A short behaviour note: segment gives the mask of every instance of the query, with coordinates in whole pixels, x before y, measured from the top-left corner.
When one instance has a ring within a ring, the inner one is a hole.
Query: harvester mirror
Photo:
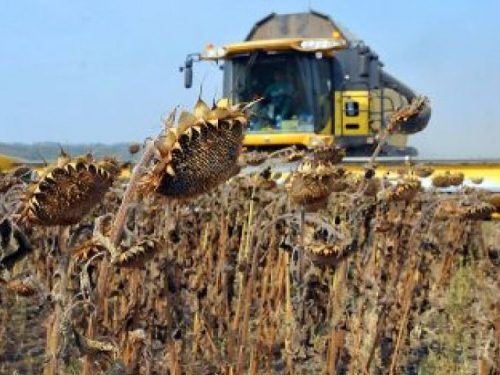
[[[193,83],[193,58],[189,56],[186,59],[184,67],[184,82],[185,88],[191,88]]]

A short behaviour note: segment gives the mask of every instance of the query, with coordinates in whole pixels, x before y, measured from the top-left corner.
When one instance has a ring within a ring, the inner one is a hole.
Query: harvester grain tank
[[[218,48],[210,44],[203,52],[188,55],[182,70],[185,75],[185,87],[191,87],[193,78],[193,62],[208,61],[222,62],[223,76],[223,96],[234,102],[244,102],[262,98],[256,107],[244,142],[247,147],[276,148],[294,145],[307,147],[324,144],[336,144],[344,147],[353,154],[369,153],[377,140],[377,136],[386,125],[393,111],[411,101],[416,95],[413,90],[385,71],[379,57],[370,47],[328,16],[314,11],[292,14],[271,14],[256,23],[243,42],[228,44]],[[407,146],[408,135],[419,132],[427,126],[432,112],[427,104],[419,115],[410,120],[399,132],[391,137],[385,153],[391,155],[415,155],[417,150]]]

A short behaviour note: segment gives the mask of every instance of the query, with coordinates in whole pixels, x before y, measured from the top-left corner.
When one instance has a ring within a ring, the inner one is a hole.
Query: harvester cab
[[[293,145],[308,147],[325,144],[336,144],[345,148],[352,154],[370,153],[377,140],[377,136],[386,125],[393,111],[411,101],[416,95],[411,89],[383,70],[383,66],[376,53],[343,27],[324,14],[312,11],[307,13],[278,15],[273,13],[256,23],[244,42],[229,44],[219,48],[209,45],[203,52],[188,55],[184,66],[185,86],[191,88],[193,77],[193,63],[197,61],[222,61],[224,74],[223,93],[232,102],[248,102],[259,98],[263,99],[253,108],[253,113],[244,142],[248,148],[278,148]],[[417,151],[407,145],[408,135],[421,131],[426,127],[430,118],[430,108],[427,104],[417,117],[410,119],[399,132],[391,136],[385,152],[390,155],[415,155]]]

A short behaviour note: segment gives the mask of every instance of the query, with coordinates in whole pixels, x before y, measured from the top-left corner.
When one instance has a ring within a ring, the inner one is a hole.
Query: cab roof
[[[345,41],[350,44],[359,42],[359,39],[347,29],[337,22],[332,20],[328,15],[312,10],[308,12],[288,14],[281,14],[271,13],[256,23],[244,41],[251,41],[275,39],[290,38],[332,38],[333,32],[338,32]]]

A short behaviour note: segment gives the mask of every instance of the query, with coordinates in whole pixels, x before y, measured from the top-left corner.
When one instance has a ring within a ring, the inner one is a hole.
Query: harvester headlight
[[[209,45],[205,50],[203,54],[202,54],[204,58],[213,59],[218,59],[223,58],[226,54],[226,52],[224,48],[215,48],[213,45]]]
[[[326,50],[333,49],[333,48],[341,46],[342,44],[339,40],[325,39],[323,40],[303,40],[300,44],[300,48],[304,50],[312,50],[310,51],[319,50]]]

